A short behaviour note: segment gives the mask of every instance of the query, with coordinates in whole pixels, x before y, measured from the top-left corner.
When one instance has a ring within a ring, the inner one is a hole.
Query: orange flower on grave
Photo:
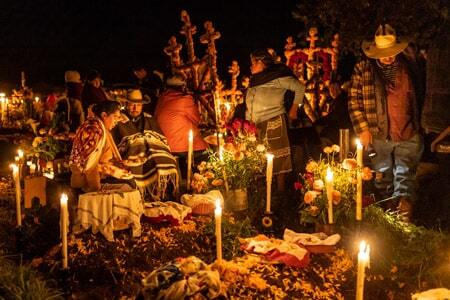
[[[327,146],[327,148],[326,146],[323,150],[323,152],[327,154],[331,154],[333,151],[332,147]]]
[[[222,186],[224,182],[223,181],[222,179],[214,179],[211,183],[211,185],[216,186]]]
[[[357,168],[357,163],[356,159],[350,158],[346,158],[348,159],[344,159],[342,163],[342,167],[346,170],[353,170]]]
[[[212,171],[208,171],[206,172],[205,172],[203,176],[208,179],[211,179],[215,177],[214,173],[210,172]]]
[[[226,151],[233,152],[235,151],[235,147],[234,147],[233,143],[226,143],[224,146],[224,148]]]
[[[341,201],[341,193],[339,191],[335,190],[333,190],[332,195],[332,199],[333,205],[339,205],[339,204]]]
[[[243,159],[244,157],[244,153],[240,151],[236,151],[238,152],[235,152],[234,157],[234,159],[238,161]]]
[[[317,197],[318,193],[314,191],[307,191],[304,196],[304,201],[306,204],[310,204],[313,203],[314,199]]]
[[[315,173],[313,172],[317,169],[318,165],[317,162],[313,161],[315,160],[311,160],[307,163],[306,167],[306,171],[309,173]]]
[[[337,152],[336,153],[340,152],[340,147],[338,145],[334,144],[335,145],[331,145],[333,146],[331,147],[333,152]]]
[[[311,216],[316,217],[319,213],[319,208],[316,206],[310,206],[309,211],[309,212]]]
[[[323,180],[319,179],[318,179],[313,182],[313,190],[319,192],[321,192],[324,188],[324,184]]]
[[[362,170],[362,180],[366,181],[370,181],[373,177],[372,170],[368,167],[364,167]]]

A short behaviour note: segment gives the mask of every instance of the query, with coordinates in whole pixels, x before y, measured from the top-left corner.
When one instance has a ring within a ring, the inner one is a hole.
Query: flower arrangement
[[[335,161],[335,156],[340,150],[338,145],[324,148],[325,158],[324,155],[317,162],[312,160],[307,163],[304,174],[299,174],[299,179],[295,184],[294,188],[301,192],[300,215],[300,223],[304,224],[311,223],[327,224],[328,202],[326,190],[326,177],[328,167],[333,173],[333,191],[332,196],[334,223],[340,223],[348,216],[354,215],[355,207],[356,187],[358,167],[356,159],[352,158],[347,158],[341,164]],[[363,180],[372,180],[372,170],[365,166],[362,171],[362,176]]]
[[[32,147],[31,154],[38,157],[43,160],[48,161],[55,159],[56,155],[67,150],[67,146],[66,143],[57,139],[51,135],[46,135],[47,133],[44,129],[40,129],[39,134],[41,135],[35,137],[32,143]]]
[[[235,120],[230,124],[226,124],[227,134],[226,132],[225,142],[221,145],[219,153],[210,151],[208,162],[203,162],[198,166],[199,172],[194,174],[191,186],[196,192],[205,192],[212,188],[224,188],[226,183],[229,189],[238,189],[247,188],[255,179],[257,175],[263,174],[266,164],[266,157],[267,147],[265,143],[259,142],[256,136],[257,132],[256,125],[247,121],[239,120]]]

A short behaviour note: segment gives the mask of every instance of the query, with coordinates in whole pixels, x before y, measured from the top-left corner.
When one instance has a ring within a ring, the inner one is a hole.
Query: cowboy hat
[[[176,87],[180,86],[184,86],[186,85],[186,81],[184,77],[182,75],[176,74],[172,76],[168,78],[167,77],[166,84],[168,86]]]
[[[384,25],[380,25],[376,31],[374,41],[362,41],[362,49],[367,57],[377,59],[384,58],[397,55],[403,51],[407,47],[409,43],[409,39],[405,38],[398,38],[394,29],[390,25],[386,24]]]
[[[67,83],[71,82],[80,83],[81,81],[81,77],[79,72],[74,70],[67,70],[65,73],[65,82]]]
[[[149,103],[148,99],[144,99],[144,98],[140,90],[138,89],[130,89],[129,91],[128,89],[126,101],[134,103],[140,103],[145,104]]]

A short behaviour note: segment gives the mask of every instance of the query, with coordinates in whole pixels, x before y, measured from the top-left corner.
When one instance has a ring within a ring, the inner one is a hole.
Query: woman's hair
[[[273,55],[266,49],[258,49],[254,51],[250,54],[250,56],[251,58],[262,61],[266,67],[271,65],[275,63],[275,59]]]
[[[108,116],[116,111],[120,110],[120,105],[118,102],[114,101],[107,100],[105,101],[104,101],[94,104],[92,108],[92,112],[98,117],[101,117],[101,115],[104,111]]]

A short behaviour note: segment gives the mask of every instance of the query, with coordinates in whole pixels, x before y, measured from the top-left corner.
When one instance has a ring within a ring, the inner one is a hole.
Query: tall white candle
[[[68,199],[67,195],[63,193],[61,196],[60,201],[61,206],[60,209],[60,224],[61,228],[62,250],[62,268],[67,270],[68,266],[68,255],[67,242],[68,220]]]
[[[222,210],[221,203],[220,199],[216,199],[215,208],[215,223],[216,243],[217,261],[220,263],[222,260],[222,245],[221,230]]]
[[[267,191],[266,198],[266,212],[270,212],[271,210],[271,187],[272,183],[273,165],[273,161],[274,155],[270,153],[266,153],[267,161],[266,180],[266,193]]]
[[[188,152],[187,171],[187,189],[190,190],[191,178],[192,163],[193,149],[193,133],[192,129],[189,130],[188,139]]]
[[[356,300],[363,300],[364,291],[365,271],[366,267],[369,267],[370,257],[370,246],[366,244],[365,240],[360,242],[358,257],[357,276],[356,296]]]
[[[19,161],[18,159],[19,173],[19,179],[20,181],[23,177],[23,172],[24,156],[24,151],[20,149],[17,150]]]
[[[333,202],[332,198],[333,194],[333,173],[330,167],[327,168],[326,183],[326,189],[328,204],[328,222],[329,224],[333,224],[334,223],[333,216]]]
[[[356,140],[357,150],[357,183],[356,204],[356,220],[361,221],[362,219],[362,179],[363,157],[363,147],[359,139]]]
[[[10,167],[12,170],[13,178],[15,186],[16,196],[16,214],[17,226],[21,226],[22,225],[21,212],[21,190],[19,174],[19,167],[15,164],[11,164]]]

